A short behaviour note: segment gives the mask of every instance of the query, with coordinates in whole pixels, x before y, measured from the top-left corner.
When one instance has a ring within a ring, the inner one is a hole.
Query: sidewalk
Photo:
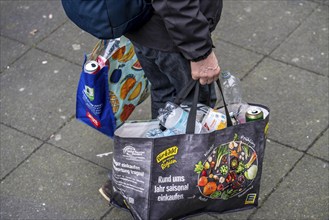
[[[105,181],[112,162],[112,155],[102,157],[98,154],[113,151],[113,141],[75,120],[75,94],[84,52],[89,52],[97,41],[94,37],[80,30],[69,21],[63,11],[59,0],[46,1],[30,0],[14,1],[0,0],[1,45],[0,74],[0,132],[0,179],[0,219],[85,219],[128,220],[132,219],[129,213],[107,205],[97,190]],[[328,170],[329,154],[329,117],[328,113],[329,51],[329,0],[286,1],[260,0],[255,1],[225,0],[222,19],[213,36],[216,54],[220,57],[220,63],[222,70],[228,69],[237,74],[242,81],[247,101],[267,105],[271,110],[271,120],[263,168],[259,208],[230,214],[206,214],[190,218],[195,220],[230,219],[329,219],[329,174]],[[149,99],[134,111],[133,119],[146,119],[150,117],[150,101]]]

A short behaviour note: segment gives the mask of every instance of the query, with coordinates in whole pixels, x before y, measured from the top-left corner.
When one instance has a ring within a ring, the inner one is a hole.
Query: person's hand
[[[208,57],[206,59],[196,62],[191,61],[190,63],[191,67],[191,74],[193,79],[195,80],[199,80],[199,81],[201,85],[210,84],[219,78],[220,70],[220,66],[219,66],[217,58],[214,52],[212,51]]]

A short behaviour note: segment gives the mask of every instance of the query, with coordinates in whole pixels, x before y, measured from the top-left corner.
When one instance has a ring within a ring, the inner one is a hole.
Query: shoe
[[[106,199],[109,203],[111,199],[112,181],[111,180],[107,180],[106,182],[99,190],[100,194],[105,198],[103,199]]]

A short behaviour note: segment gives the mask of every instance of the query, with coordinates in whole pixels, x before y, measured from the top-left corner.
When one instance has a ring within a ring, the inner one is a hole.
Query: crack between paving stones
[[[108,171],[112,170],[111,169],[103,166],[95,162],[81,156],[72,152],[61,147],[57,146],[56,145],[51,143],[46,143],[49,145],[58,149],[67,153],[71,155],[79,158],[85,161],[93,164],[99,167],[106,169]]]
[[[262,54],[263,56],[263,58],[256,63],[241,79],[242,82],[252,71],[256,69],[259,65],[265,58],[269,58],[285,64],[300,68],[301,69],[309,71],[318,75],[322,75],[323,76],[322,74],[314,72],[298,66],[295,66],[289,63],[287,63],[283,61],[274,59],[275,58],[271,57],[272,53],[278,48],[285,42],[289,39],[292,34],[306,21],[319,7],[320,6],[317,6],[307,15],[303,18],[300,22],[285,38],[285,39],[276,46],[267,54],[263,54],[258,52],[258,54]],[[246,49],[245,47],[239,46],[240,47],[244,49]]]
[[[263,205],[268,199],[276,190],[285,179],[297,165],[304,157],[306,154],[304,153],[293,165],[287,172],[283,177],[281,177],[279,181],[265,197],[260,203],[258,207],[247,217],[247,220],[252,220],[252,218]]]
[[[42,143],[41,145],[36,148],[23,160],[15,167],[10,171],[3,177],[0,180],[0,182],[2,182],[12,173],[24,163],[37,151],[46,143]]]
[[[319,5],[320,6],[329,6],[329,5],[324,2],[325,1],[321,2],[317,2],[314,0],[306,0],[304,1],[315,3]]]
[[[7,36],[1,35],[0,36],[27,46],[28,48],[23,54],[18,57],[13,61],[6,66],[8,66],[12,65],[25,55],[28,54],[26,53],[32,50],[30,49],[35,49],[50,55],[65,61],[78,66],[79,67],[81,67],[81,63],[76,63],[69,60],[64,57],[58,55],[45,50],[37,46],[40,43],[47,38],[65,24],[65,23],[69,21],[67,20],[61,24],[46,36],[37,42],[30,45],[27,44],[18,40]],[[6,68],[0,71],[0,76],[4,71],[5,73]]]
[[[18,132],[33,138],[38,140],[42,142],[46,142],[40,138],[27,133],[16,128],[11,126],[11,125],[6,124],[2,122],[0,122],[0,124],[1,124]]]
[[[33,47],[29,47],[28,49],[19,56],[16,58],[11,62],[2,70],[0,71],[0,75],[4,73],[7,69],[7,67],[9,67],[19,60],[20,59],[29,52],[32,48]]]
[[[272,139],[267,138],[269,139],[267,140],[271,140],[270,141],[281,145],[290,149],[298,151],[298,152],[307,154],[309,156],[313,157],[313,158],[321,160],[321,161],[329,163],[329,160],[327,160],[323,158],[310,154],[311,153],[306,152],[306,150],[301,150],[297,148],[291,146],[283,143],[279,141]]]
[[[329,78],[329,75],[324,75],[326,74],[319,73],[307,68],[299,66],[295,64],[280,60],[276,58],[269,56],[266,57],[268,58],[278,62],[291,66],[296,68],[300,68],[299,69],[307,71],[316,75],[325,77]]]
[[[55,29],[54,27],[54,31],[53,29],[49,34],[45,36],[41,39],[40,39],[32,45],[35,47],[37,47],[37,45],[47,38],[60,28],[66,23],[70,20],[68,19],[66,19],[63,23],[59,24]]]
[[[49,51],[47,51],[41,48],[37,47],[33,48],[37,50],[38,50],[44,53],[48,54],[57,58],[65,61],[74,65],[78,65],[76,66],[81,67],[82,64],[81,63],[79,64],[69,60],[64,57],[61,56],[53,53]]]
[[[104,220],[104,218],[110,214],[114,207],[110,206],[110,209],[109,210],[105,212],[106,213],[102,215],[99,220]]]
[[[297,165],[305,156],[306,155],[310,155],[306,153],[315,143],[319,138],[323,136],[324,133],[328,130],[329,126],[326,127],[315,139],[307,148],[305,151],[301,151],[303,154],[293,165],[284,176],[280,178],[279,182],[275,185],[267,196],[263,199],[258,207],[248,216],[247,220],[251,220],[252,218],[268,199],[276,190],[284,180],[294,169]],[[321,158],[320,160],[327,162],[329,162]],[[309,156],[313,156],[313,157],[315,156],[311,155]]]
[[[54,134],[59,133],[57,132],[61,129],[76,116],[74,115],[72,116],[71,116],[67,122],[63,123],[63,125],[59,127],[56,131],[47,138],[44,140],[43,140],[40,138],[27,133],[16,128],[1,122],[0,123],[1,124],[18,132],[33,138],[37,140],[43,142],[36,148],[24,159],[14,168],[10,171],[3,177],[0,180],[0,182],[4,181],[5,179],[25,162],[45,144],[49,144],[48,142]],[[107,167],[106,169],[108,169]]]

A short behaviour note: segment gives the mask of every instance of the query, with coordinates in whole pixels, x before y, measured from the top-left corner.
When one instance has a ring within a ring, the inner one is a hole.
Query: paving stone
[[[102,219],[105,220],[133,220],[133,218],[131,214],[128,211],[113,207],[108,215],[107,215]],[[186,220],[201,220],[199,219],[206,220],[214,220],[218,218],[211,216],[211,214],[199,214],[201,215],[190,216],[192,217],[187,217]]]
[[[73,119],[70,123],[66,124],[63,128],[50,139],[49,143],[53,144],[64,149],[69,151],[84,158],[94,162],[104,167],[111,168],[112,166],[112,160],[113,144],[113,140],[105,135],[75,119]],[[105,180],[107,175],[105,173],[104,180]],[[110,153],[107,155],[103,153]]]
[[[109,209],[101,196],[98,192],[98,188],[103,182],[103,177],[99,174],[104,172],[104,169],[83,160],[56,148],[48,145],[44,145],[28,160],[23,164],[13,173],[1,182],[1,189],[0,194],[1,202],[0,219],[96,219],[101,217]]]
[[[95,45],[99,40],[88,33],[83,31],[75,25],[70,21],[69,21],[59,28],[53,33],[48,37],[36,46],[44,50],[60,56],[64,57],[68,60],[77,64],[82,65],[84,58],[84,54],[89,54],[92,50]]]
[[[133,218],[129,211],[123,210],[118,208],[112,207],[110,213],[109,213],[103,218],[101,219],[104,220],[133,220]]]
[[[0,62],[1,66],[0,67],[0,71],[2,71],[7,68],[11,68],[10,67],[9,65],[12,63],[25,52],[28,50],[28,46],[25,45],[7,38],[0,36],[0,46],[1,50],[0,51],[1,55]]]
[[[245,93],[245,98],[247,102],[258,103],[266,105],[271,109],[269,137],[288,145],[292,146],[301,150],[305,150],[328,125],[328,77],[321,76],[269,59],[265,59],[255,70],[242,81]]]
[[[216,54],[219,59],[219,64],[221,68],[221,70],[228,70],[233,73],[240,78],[241,78],[249,71],[253,68],[260,59],[264,56],[247,50],[222,41],[218,39],[217,40],[215,36],[213,38],[213,42],[216,47],[215,50],[214,48]]]
[[[328,169],[328,164],[322,161],[309,156],[305,156],[281,184],[277,189],[251,219],[323,219],[327,219],[329,215],[329,200],[328,181],[329,176]]]
[[[308,151],[309,154],[322,158],[328,161],[329,161],[329,130],[327,130],[315,143]]]
[[[323,4],[328,5],[329,5],[329,0],[311,0],[311,1]]]
[[[322,6],[315,10],[311,16],[282,44],[274,52],[271,56],[276,58],[296,65],[316,72],[321,74],[329,76],[329,62],[328,64],[329,56],[328,48],[329,46],[329,31],[328,27],[329,21],[329,10],[328,6]]]
[[[13,1],[0,1],[0,12],[1,17],[0,22],[1,35],[6,36],[24,43],[29,44],[33,44],[39,41],[48,35],[53,31],[67,19],[62,8],[61,1],[51,1],[50,5],[48,1],[42,1],[34,0],[30,1],[22,0],[17,0]]]
[[[52,144],[67,150],[71,152],[84,158],[94,162],[104,167],[112,168],[112,161],[113,143],[113,139],[112,139],[92,128],[81,122],[76,119],[74,119],[67,124],[57,133],[53,135],[49,141]],[[150,97],[141,104],[142,105],[137,106],[133,113],[129,118],[129,120],[146,120],[151,118],[150,103]],[[106,153],[111,153],[107,155]],[[106,178],[106,175],[103,176]]]
[[[199,214],[201,215],[197,215],[186,218],[188,220],[201,220],[199,219],[206,220],[214,220],[218,219],[210,214]]]
[[[0,178],[2,178],[6,175],[21,163],[28,156],[38,147],[42,144],[42,142],[34,138],[24,134],[16,130],[10,128],[1,124],[0,125],[0,134],[1,132],[0,141],[0,159],[1,157],[0,164]]]
[[[128,120],[147,120],[151,119],[151,100],[150,95],[144,102],[137,106],[129,117]]]
[[[289,33],[295,29],[301,22],[317,5],[316,3],[305,1],[224,1],[221,20],[214,34],[225,40],[239,45],[268,55],[272,50],[285,40]]]
[[[15,63],[15,64],[0,75],[1,109],[1,116],[0,121],[27,133],[45,140],[71,117],[75,111],[75,103],[76,87],[81,69],[77,66],[40,51],[33,49],[24,56]]]

